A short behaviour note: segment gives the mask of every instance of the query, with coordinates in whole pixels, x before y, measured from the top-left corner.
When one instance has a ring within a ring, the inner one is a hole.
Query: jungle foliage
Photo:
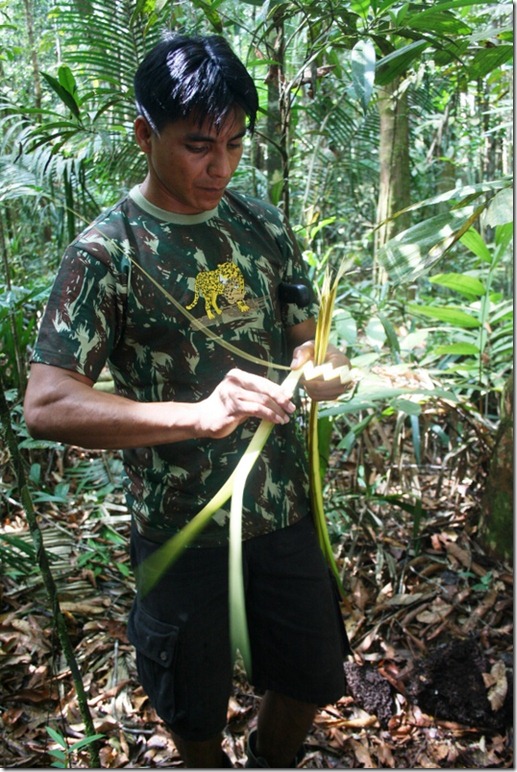
[[[320,412],[323,447],[330,448],[331,429],[337,433],[344,460],[355,450],[367,425],[393,415],[401,426],[410,426],[416,462],[421,463],[425,444],[422,408],[431,401],[496,428],[499,417],[499,398],[512,367],[512,307],[511,6],[502,2],[484,3],[473,0],[404,3],[357,0],[347,5],[335,2],[266,2],[134,0],[77,0],[26,2],[22,6],[0,3],[2,54],[0,205],[2,264],[0,315],[4,383],[13,407],[13,421],[26,448],[30,448],[19,409],[38,320],[65,244],[104,207],[113,203],[144,174],[144,160],[132,138],[134,66],[165,29],[224,33],[252,72],[260,90],[261,117],[234,182],[241,189],[274,202],[286,211],[300,241],[314,284],[321,285],[325,268],[346,266],[336,304],[333,338],[347,350],[360,377],[352,397]],[[433,430],[449,453],[455,448],[462,431],[436,425]],[[395,376],[409,372],[426,373],[416,386]]]
[[[416,464],[421,464],[432,431],[446,454],[461,448],[462,427],[451,428],[441,419],[429,430],[421,416],[431,402],[442,417],[453,407],[463,424],[475,418],[495,432],[499,419],[499,399],[512,368],[512,307],[511,6],[503,2],[485,3],[468,0],[405,3],[358,0],[346,5],[334,2],[266,2],[134,0],[76,0],[27,2],[20,6],[0,5],[2,56],[0,195],[2,267],[0,314],[4,385],[13,408],[13,423],[25,448],[31,449],[20,410],[37,323],[63,249],[78,231],[144,175],[144,160],[131,136],[134,112],[132,78],[135,64],[166,29],[225,34],[252,72],[260,92],[261,116],[234,183],[255,196],[266,197],[286,211],[299,239],[314,283],[320,287],[326,267],[345,267],[334,314],[333,342],[345,346],[360,377],[351,397],[320,411],[321,447],[340,451],[343,463],[360,448],[368,426],[387,418],[410,430]],[[419,507],[417,492],[409,489],[404,506]]]
[[[347,348],[358,380],[346,399],[319,408],[319,445],[329,532],[337,551],[345,533],[361,533],[370,543],[377,534],[375,579],[396,582],[394,555],[384,546],[387,518],[411,530],[406,552],[417,560],[433,503],[425,493],[432,474],[438,498],[446,477],[454,493],[449,502],[454,523],[463,511],[458,491],[463,486],[472,501],[483,489],[501,427],[501,398],[512,374],[513,348],[512,97],[513,9],[510,3],[469,0],[350,0],[243,0],[25,0],[19,5],[0,0],[0,336],[1,378],[11,425],[22,456],[28,494],[40,513],[66,511],[69,522],[101,531],[102,539],[83,539],[78,565],[95,582],[110,569],[127,578],[126,560],[113,560],[124,538],[112,528],[113,510],[125,518],[119,482],[120,462],[116,454],[89,454],[54,443],[36,442],[27,435],[21,407],[38,322],[64,247],[91,220],[143,177],[146,164],[133,139],[133,73],[137,62],[166,29],[224,34],[253,74],[260,93],[261,114],[233,183],[242,190],[273,202],[285,211],[297,235],[314,284],[321,288],[326,269],[343,270],[333,314],[332,342]],[[11,456],[4,447],[0,482],[2,570],[14,581],[34,577],[36,553],[17,533],[22,508]],[[58,750],[62,764],[68,763],[67,749]]]

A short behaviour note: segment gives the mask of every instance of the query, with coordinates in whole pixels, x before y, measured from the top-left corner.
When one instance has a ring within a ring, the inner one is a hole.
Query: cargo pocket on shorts
[[[136,649],[137,655],[136,659],[138,674],[141,683],[158,715],[168,724],[173,724],[176,710],[174,694],[174,664],[177,652],[179,628],[175,625],[156,619],[145,610],[140,603],[134,602],[129,616],[127,632],[128,639]]]

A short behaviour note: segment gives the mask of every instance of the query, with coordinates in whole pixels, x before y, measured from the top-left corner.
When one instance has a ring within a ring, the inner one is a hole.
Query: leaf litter
[[[368,479],[370,487],[388,465],[390,492],[415,490],[415,478],[426,513],[416,534],[414,516],[392,504],[358,496],[352,506],[343,493],[357,490],[358,457],[346,458],[335,448],[331,456],[327,497],[333,503],[329,516],[333,533],[337,560],[348,594],[343,604],[343,616],[354,654],[345,665],[348,691],[342,699],[321,709],[306,742],[303,768],[513,768],[513,575],[511,566],[490,557],[479,544],[475,523],[479,505],[482,443],[462,442],[461,465],[456,454],[453,474],[444,473],[445,465],[401,463],[402,454],[391,468],[381,450],[392,442],[393,421],[371,432]],[[76,657],[84,679],[96,731],[104,734],[100,755],[103,768],[168,768],[184,766],[171,739],[138,683],[133,649],[126,638],[126,620],[134,592],[128,557],[129,517],[116,484],[103,497],[94,493],[101,483],[93,475],[84,488],[77,470],[88,464],[106,469],[112,462],[110,455],[69,448],[49,464],[49,486],[71,485],[61,503],[50,498],[39,503],[40,522]],[[36,567],[21,569],[13,547],[4,554],[0,583],[0,764],[5,767],[49,767],[55,745],[45,729],[52,726],[72,744],[85,735],[71,676],[59,647],[48,602]],[[237,665],[224,740],[225,749],[235,767],[244,766],[247,729],[255,724],[259,702]],[[21,507],[10,495],[3,509],[0,533],[22,538],[31,545]],[[87,749],[76,753],[74,766],[88,768]]]

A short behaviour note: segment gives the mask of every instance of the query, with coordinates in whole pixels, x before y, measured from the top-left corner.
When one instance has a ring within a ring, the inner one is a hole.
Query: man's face
[[[148,158],[148,174],[141,188],[142,194],[153,204],[163,209],[180,214],[196,214],[215,208],[219,202],[240,160],[243,149],[242,143],[245,132],[245,114],[238,108],[230,113],[219,129],[206,120],[201,126],[195,119],[181,119],[169,124],[157,134],[152,131],[145,118],[139,116],[135,122],[135,134],[138,144]]]

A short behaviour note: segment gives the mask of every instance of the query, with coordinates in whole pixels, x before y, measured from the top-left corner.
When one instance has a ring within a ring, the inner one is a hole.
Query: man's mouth
[[[226,188],[226,184],[225,186],[216,188],[214,187],[205,187],[201,188],[202,191],[209,195],[215,195],[215,196],[223,194]]]

